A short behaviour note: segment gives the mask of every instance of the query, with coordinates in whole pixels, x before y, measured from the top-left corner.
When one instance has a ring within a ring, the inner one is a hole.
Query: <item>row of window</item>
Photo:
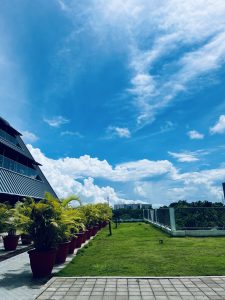
[[[34,179],[38,179],[40,180],[36,170],[33,169],[23,165],[17,162],[2,155],[0,155],[0,167],[6,168],[6,169],[14,171],[23,175],[29,176],[30,177]]]
[[[0,137],[1,137],[6,140],[10,142],[19,147],[20,147],[20,146],[17,141],[17,139],[13,136],[4,131],[5,130],[0,129]]]

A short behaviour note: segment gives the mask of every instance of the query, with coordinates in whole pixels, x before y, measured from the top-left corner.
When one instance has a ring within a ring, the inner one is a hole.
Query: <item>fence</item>
[[[147,209],[143,210],[143,216],[144,220],[163,230],[173,236],[225,236],[225,207],[190,207],[188,208],[169,208],[151,209]]]

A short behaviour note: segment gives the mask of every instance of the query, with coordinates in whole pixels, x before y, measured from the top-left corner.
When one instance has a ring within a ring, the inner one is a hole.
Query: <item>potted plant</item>
[[[15,206],[14,211],[14,216],[15,222],[17,225],[18,230],[20,230],[21,231],[20,236],[22,244],[23,245],[28,245],[32,243],[32,239],[30,235],[28,232],[29,218],[31,214],[31,209],[30,205],[27,205],[29,196],[26,201],[26,199],[23,199],[23,201],[18,201]],[[32,202],[31,198],[30,201]]]
[[[67,198],[59,200],[52,197],[52,195],[47,193],[46,195],[47,199],[56,203],[60,212],[59,218],[57,219],[58,223],[57,247],[57,249],[55,263],[57,264],[61,264],[65,262],[71,243],[71,238],[73,242],[73,245],[75,241],[74,241],[73,237],[74,239],[73,231],[75,231],[75,221],[74,212],[75,212],[74,208],[69,205],[72,201],[78,201],[80,204],[80,200],[76,195],[72,195]]]
[[[74,208],[70,208],[70,212],[72,216],[73,220],[73,224],[70,228],[70,232],[71,234],[70,238],[70,242],[68,254],[73,254],[75,249],[76,248],[80,248],[81,245],[83,240],[83,236],[78,233],[86,231],[85,230],[85,224],[84,226],[85,221],[85,217],[83,213],[79,210]]]
[[[8,232],[8,235],[4,236],[3,237],[3,241],[4,247],[6,251],[12,251],[16,250],[18,243],[19,237],[20,236],[16,234],[16,225],[14,219],[14,210],[7,204],[1,203],[0,206],[0,232]]]
[[[32,198],[27,198],[23,204],[27,207],[27,211],[22,210],[18,213],[26,226],[27,233],[31,236],[34,244],[34,249],[28,251],[32,273],[33,273],[33,277],[45,277],[50,275],[52,271],[54,265],[56,253],[56,246],[58,234],[58,220],[60,217],[60,211],[57,203],[51,200],[47,199],[40,200],[37,204]]]

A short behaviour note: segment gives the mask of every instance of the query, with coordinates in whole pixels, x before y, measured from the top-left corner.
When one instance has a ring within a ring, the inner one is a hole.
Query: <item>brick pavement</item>
[[[176,300],[180,299],[187,300],[200,300],[207,299],[214,300],[225,299],[225,277],[190,277],[168,278],[118,278],[104,277],[100,278],[64,277],[53,277],[47,284],[40,295],[35,299],[40,300],[45,300],[49,299],[60,300],[60,299],[67,300],[169,300],[171,299]]]

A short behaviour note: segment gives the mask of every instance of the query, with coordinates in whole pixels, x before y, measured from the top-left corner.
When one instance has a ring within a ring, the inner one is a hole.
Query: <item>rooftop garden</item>
[[[58,275],[61,276],[192,276],[215,275],[224,275],[225,271],[225,237],[201,238],[188,237],[182,238],[177,238],[171,237],[159,230],[148,224],[142,223],[124,223],[119,225],[117,229],[113,229],[113,234],[109,237],[107,228],[100,232],[95,239],[82,249],[78,251],[78,253],[71,263],[66,266]]]

